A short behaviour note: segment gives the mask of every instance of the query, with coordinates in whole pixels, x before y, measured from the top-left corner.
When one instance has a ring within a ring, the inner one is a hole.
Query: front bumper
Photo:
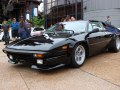
[[[3,49],[3,52],[5,52],[10,60],[12,61],[15,62],[24,62],[29,64],[34,65],[38,68],[35,69],[40,69],[47,70],[60,66],[65,65],[63,64],[68,64],[70,60],[69,61],[69,56],[66,54],[52,57],[40,59],[35,58],[34,55],[34,54],[38,53],[45,54],[45,52],[33,51],[17,50],[7,49]],[[38,63],[37,60],[41,60],[44,62],[42,64]],[[13,58],[12,60],[10,58],[11,55]]]

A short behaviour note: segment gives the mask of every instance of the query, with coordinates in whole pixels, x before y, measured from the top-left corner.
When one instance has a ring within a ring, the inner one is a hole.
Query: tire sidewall
[[[72,67],[77,68],[83,65],[85,61],[86,55],[85,47],[81,44],[79,44],[75,45],[75,47],[73,49],[72,54],[71,52],[72,56],[71,54],[72,58],[72,62],[71,63]],[[82,46],[83,47],[85,52],[85,56],[84,61],[80,64],[77,63],[75,59],[75,50],[76,50],[78,46]]]
[[[118,41],[117,43],[117,41],[118,39],[120,44],[120,40],[119,36],[114,36],[114,38],[112,40],[110,47],[107,49],[111,52],[116,52],[114,53],[119,52],[120,48],[120,45],[118,50],[117,46]]]
[[[116,36],[114,44],[115,51],[118,52],[120,50],[120,46],[118,48],[117,46],[118,42],[120,44],[120,39],[118,36]],[[119,41],[118,41],[118,40],[119,40]]]

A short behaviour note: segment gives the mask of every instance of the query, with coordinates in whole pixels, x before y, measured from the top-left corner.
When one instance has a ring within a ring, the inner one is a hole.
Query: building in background
[[[45,12],[44,11],[44,2],[43,1],[45,0],[41,0],[41,2],[39,6],[38,7],[38,11],[41,13]]]
[[[62,19],[61,18],[65,17],[67,15],[71,15],[77,18],[77,20],[81,19],[88,20],[96,20],[105,21],[107,16],[110,16],[111,20],[111,23],[117,27],[120,27],[120,0],[44,0],[44,7],[45,23],[45,27],[49,27],[49,26],[58,22]]]
[[[94,20],[98,20],[105,21],[107,16],[110,16],[111,18],[111,23],[116,26],[119,27],[120,27],[120,0],[5,0],[0,0],[0,24],[2,20],[2,19],[7,18],[11,18],[16,17],[18,20],[20,16],[24,16],[25,18],[29,19],[30,17],[37,16],[38,13],[38,5],[40,5],[40,9],[39,10],[41,12],[45,11],[44,12],[45,22],[45,26],[46,28],[49,27],[49,26],[61,21],[61,19],[66,17],[66,15],[70,15],[75,17],[77,20],[81,19],[90,20],[90,19]],[[44,6],[42,2],[41,6],[40,4],[41,2],[42,1],[44,2]],[[41,7],[45,6],[44,7],[44,8]]]
[[[0,0],[0,22],[1,24],[3,19],[1,19],[6,17],[4,15],[6,11],[3,9],[5,9],[5,5],[7,5],[8,1],[9,0]]]
[[[52,25],[56,23],[61,21],[61,19],[66,17],[66,15],[74,16],[77,20],[82,19],[83,19],[83,11],[81,10],[84,10],[80,7],[82,7],[82,0],[44,0],[44,9],[45,23],[45,28],[47,28]]]
[[[111,20],[111,23],[117,27],[120,27],[120,0],[83,0],[83,11],[84,11],[83,15],[85,20],[91,19],[105,21],[107,16],[110,16]]]
[[[15,17],[15,18],[19,19],[20,16],[24,16],[24,18],[29,18],[35,16],[37,16],[38,12],[38,5],[40,4],[41,0],[0,0],[0,14],[1,12],[0,17],[1,19],[6,18],[11,18]]]

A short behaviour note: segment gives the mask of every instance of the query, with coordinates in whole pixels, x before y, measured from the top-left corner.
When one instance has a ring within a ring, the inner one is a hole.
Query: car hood
[[[43,35],[42,36],[38,36],[32,37],[19,41],[15,43],[12,43],[6,47],[10,49],[25,50],[29,50],[40,51],[38,50],[44,51],[48,51],[54,49],[63,45],[68,44],[68,42],[66,38],[53,38],[47,37]]]

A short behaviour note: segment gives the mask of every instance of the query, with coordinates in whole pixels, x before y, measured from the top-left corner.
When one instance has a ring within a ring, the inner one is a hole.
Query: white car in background
[[[0,24],[0,33],[2,31],[1,26],[2,28],[2,24]]]
[[[0,41],[4,41],[4,34],[1,28],[2,24],[0,24]],[[10,40],[12,40],[12,31],[10,27],[9,34]]]
[[[44,31],[44,29],[39,27],[34,27],[36,28],[31,28],[31,34],[29,35],[34,36],[40,36],[42,31]]]

